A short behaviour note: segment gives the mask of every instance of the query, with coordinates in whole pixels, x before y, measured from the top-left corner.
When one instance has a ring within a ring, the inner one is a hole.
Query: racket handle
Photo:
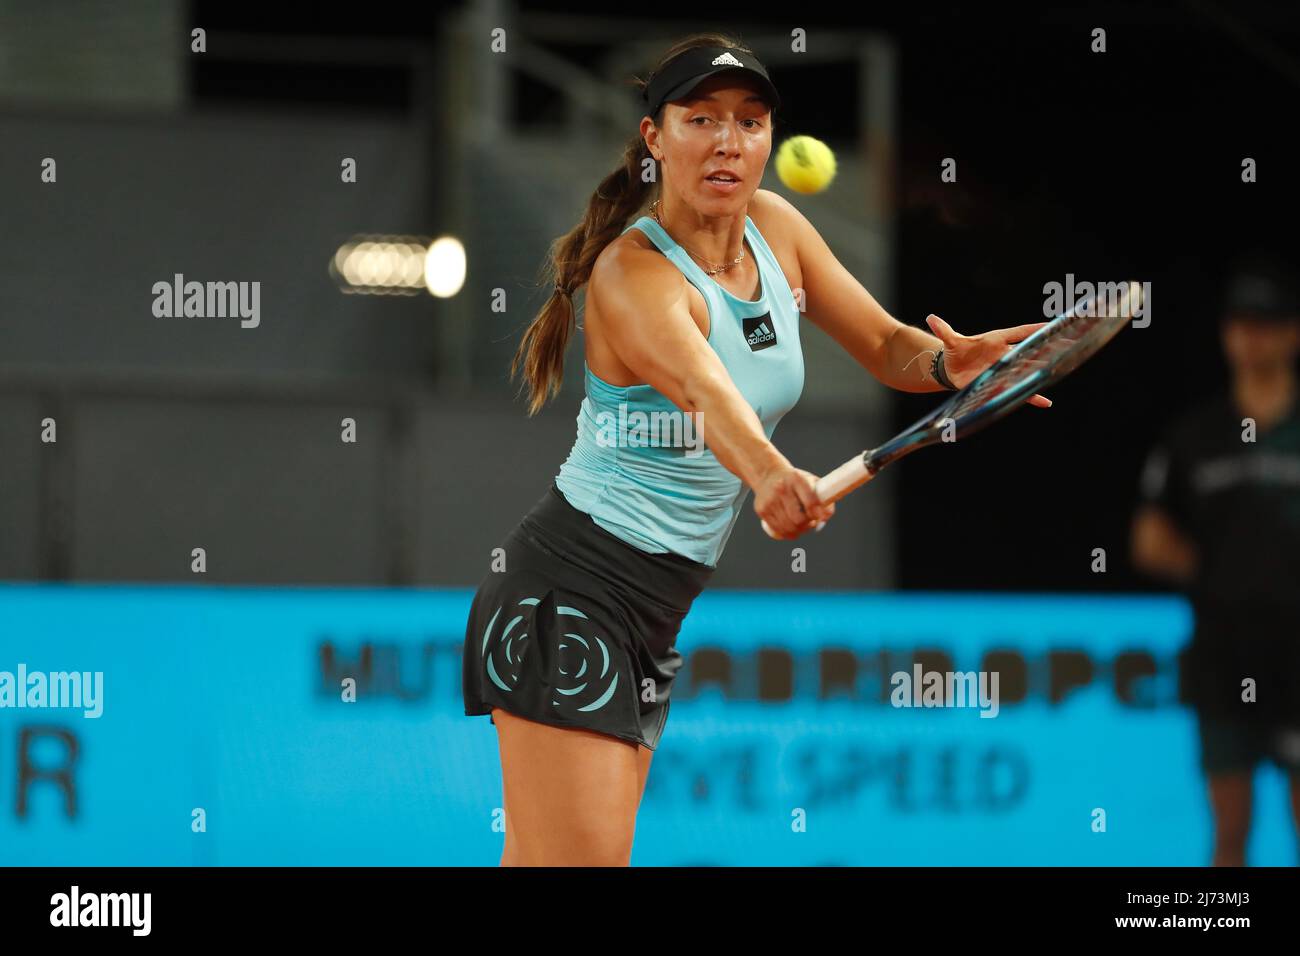
[[[825,503],[834,503],[851,491],[870,480],[875,474],[866,467],[867,452],[863,452],[841,465],[818,480],[815,489],[818,498]],[[763,519],[762,528],[769,537],[777,538],[767,522]],[[824,526],[824,522],[814,527],[819,532]]]
[[[816,489],[819,499],[826,503],[834,503],[851,491],[870,480],[874,474],[866,465],[867,452],[863,452],[843,464],[824,476],[817,482]]]

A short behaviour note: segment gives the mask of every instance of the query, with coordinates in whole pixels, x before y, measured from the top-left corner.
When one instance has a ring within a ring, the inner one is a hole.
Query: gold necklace
[[[712,270],[704,269],[706,275],[712,276],[727,270],[740,263],[745,257],[744,245],[742,240],[740,255],[731,262]],[[660,218],[658,210],[659,200],[655,199],[651,205],[651,212],[656,222],[667,232]],[[712,266],[711,261],[693,252],[679,242],[684,250]]]

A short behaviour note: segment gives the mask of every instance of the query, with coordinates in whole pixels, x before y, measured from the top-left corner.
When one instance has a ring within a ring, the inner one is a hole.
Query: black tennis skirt
[[[496,706],[524,718],[558,727],[587,729],[656,749],[665,725],[672,682],[683,661],[674,644],[682,621],[715,569],[675,553],[651,554],[628,544],[596,524],[587,513],[576,509],[554,484],[503,542],[505,569],[489,573],[480,584],[470,609],[463,652],[464,713],[484,716]]]

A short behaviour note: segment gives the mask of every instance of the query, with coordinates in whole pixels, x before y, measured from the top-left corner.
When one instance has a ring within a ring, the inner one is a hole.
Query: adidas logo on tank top
[[[776,345],[777,341],[775,333],[769,324],[770,314],[766,314],[762,316],[743,319],[743,332],[751,351],[756,351]]]

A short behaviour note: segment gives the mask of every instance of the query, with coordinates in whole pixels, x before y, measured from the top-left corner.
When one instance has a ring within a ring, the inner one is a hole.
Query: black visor
[[[701,47],[686,51],[673,59],[659,72],[652,75],[643,95],[648,115],[654,116],[663,103],[682,98],[691,92],[699,83],[713,75],[729,70],[740,70],[756,79],[771,109],[775,110],[781,103],[777,92],[761,62],[751,54],[724,47]]]

